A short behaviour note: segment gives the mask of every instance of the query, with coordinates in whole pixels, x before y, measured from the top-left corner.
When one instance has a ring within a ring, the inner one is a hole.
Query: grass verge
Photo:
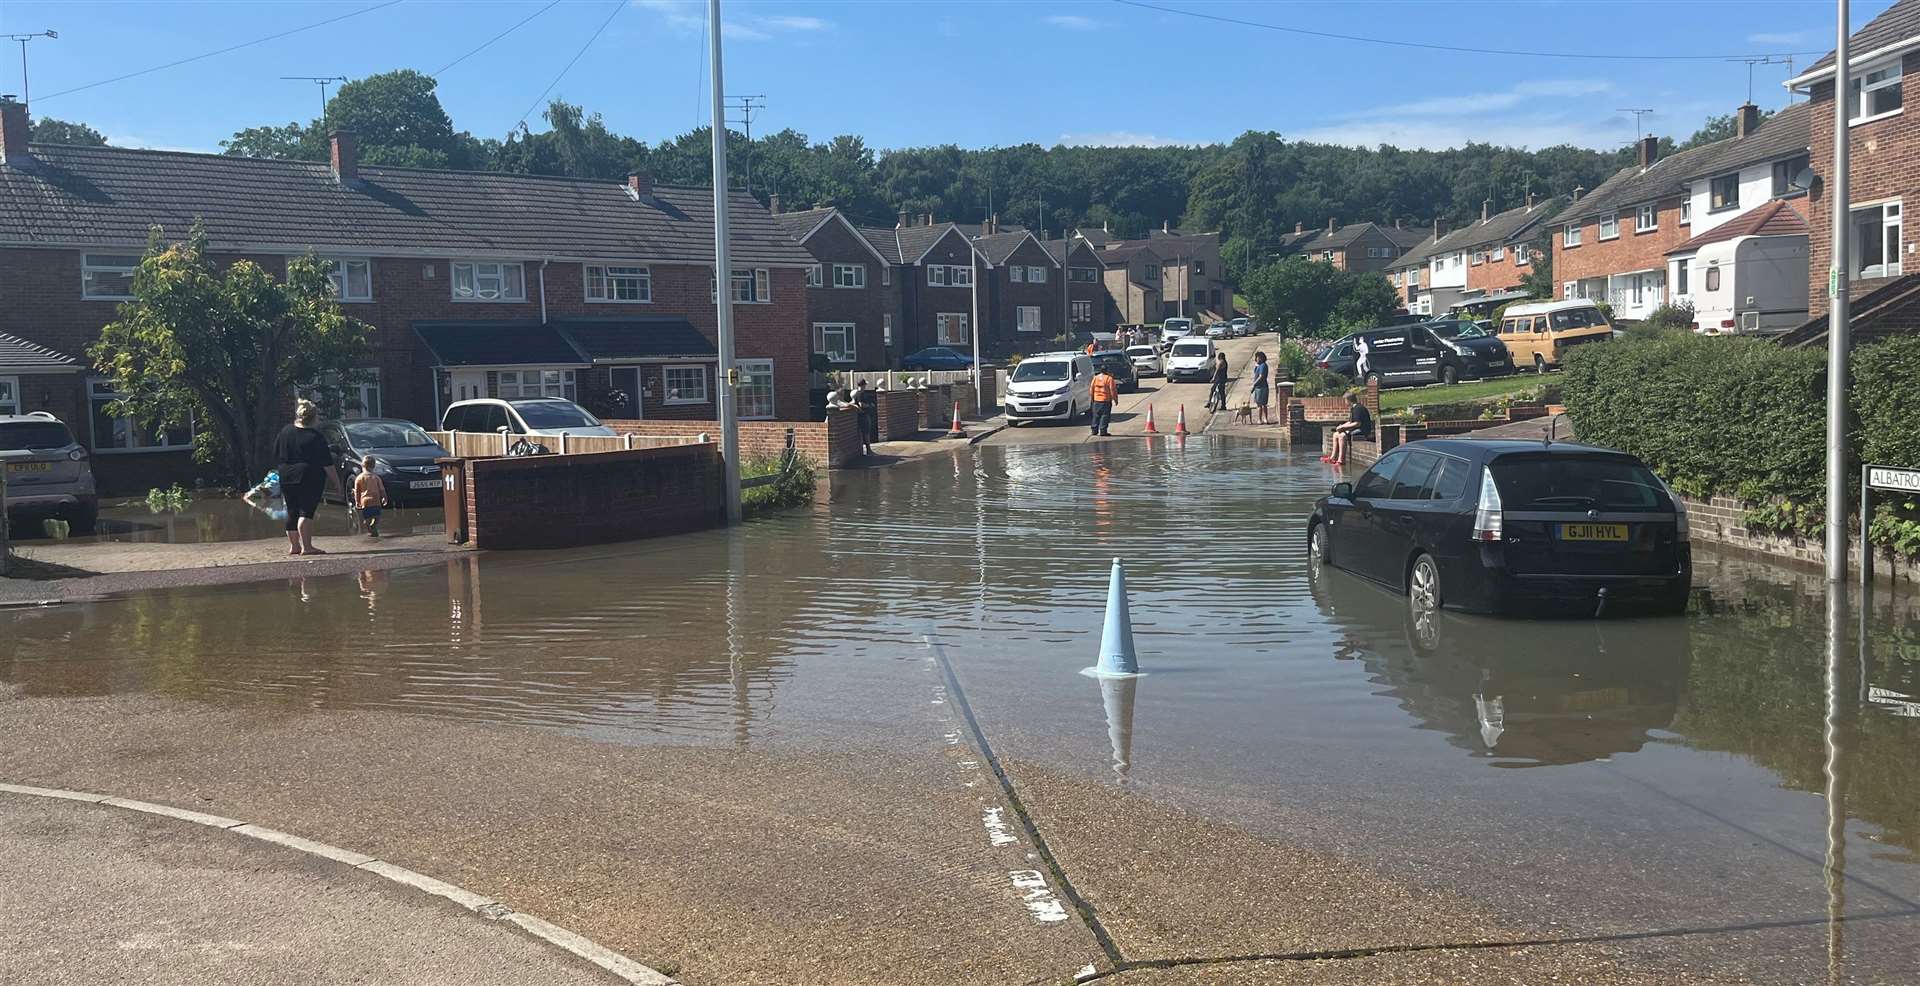
[[[1504,396],[1539,387],[1543,382],[1554,380],[1553,376],[1544,377],[1530,373],[1516,373],[1507,376],[1458,383],[1450,386],[1442,385],[1386,390],[1380,395],[1382,413],[1420,405],[1454,404]]]

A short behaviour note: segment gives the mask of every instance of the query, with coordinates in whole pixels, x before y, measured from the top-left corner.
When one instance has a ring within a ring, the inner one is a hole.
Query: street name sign
[[[1867,470],[1868,474],[1868,485],[1874,489],[1912,493],[1920,493],[1920,469],[1912,469],[1877,466],[1869,466]]]

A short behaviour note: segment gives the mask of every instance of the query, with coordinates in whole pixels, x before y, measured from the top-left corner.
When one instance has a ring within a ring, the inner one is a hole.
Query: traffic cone
[[[1155,422],[1153,410],[1151,405],[1149,405],[1148,412],[1148,419],[1145,426],[1144,434],[1158,434]]]
[[[1183,403],[1178,406],[1178,414],[1175,431],[1175,435],[1184,436],[1189,434],[1184,411],[1184,405]]]
[[[952,421],[947,437],[954,438],[963,438],[967,437],[962,425],[958,402],[956,401],[952,403],[953,408]]]
[[[1113,562],[1102,637],[1096,666],[1085,670],[1084,674],[1096,677],[1134,676],[1140,674],[1132,636],[1123,565],[1117,557]]]

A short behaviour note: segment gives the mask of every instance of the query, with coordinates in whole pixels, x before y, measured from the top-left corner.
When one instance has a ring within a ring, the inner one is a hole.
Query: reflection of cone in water
[[[1095,676],[1131,676],[1139,674],[1131,630],[1123,565],[1120,559],[1115,558],[1111,570],[1109,592],[1097,665],[1083,672]]]
[[[1504,704],[1502,695],[1489,699],[1481,694],[1475,694],[1474,699],[1476,714],[1479,723],[1481,737],[1489,752],[1496,752],[1498,741],[1505,731],[1504,722]]]
[[[1099,681],[1108,729],[1114,771],[1123,785],[1127,781],[1131,763],[1131,747],[1136,691],[1138,684],[1138,677],[1104,677]]]

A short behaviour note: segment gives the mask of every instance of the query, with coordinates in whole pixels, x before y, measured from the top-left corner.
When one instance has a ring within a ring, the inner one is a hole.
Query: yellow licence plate
[[[1572,541],[1616,541],[1623,542],[1628,540],[1628,527],[1624,524],[1606,524],[1576,523],[1560,525],[1560,539]]]
[[[9,472],[52,472],[52,464],[45,462],[31,462],[25,463],[8,464],[7,468]]]

